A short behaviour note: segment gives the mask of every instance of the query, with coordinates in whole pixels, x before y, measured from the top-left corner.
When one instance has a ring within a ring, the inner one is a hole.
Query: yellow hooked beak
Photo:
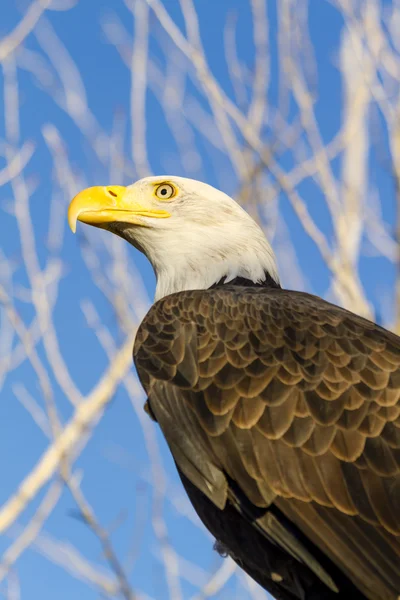
[[[171,214],[166,211],[145,207],[135,201],[132,192],[127,194],[127,188],[122,186],[96,186],[88,188],[77,194],[71,202],[68,209],[68,222],[71,229],[75,234],[77,220],[89,224],[96,226],[101,226],[108,223],[117,222],[132,223],[130,224],[146,226],[140,217],[163,218],[169,218]]]

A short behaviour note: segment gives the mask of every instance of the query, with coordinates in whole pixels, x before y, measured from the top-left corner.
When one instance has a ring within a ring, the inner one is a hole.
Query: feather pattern
[[[362,318],[308,294],[269,288],[248,288],[225,285],[208,290],[177,292],[158,301],[150,310],[139,328],[133,353],[140,378],[148,394],[151,410],[163,430],[192,502],[210,530],[224,536],[234,558],[267,589],[283,600],[337,597],[337,591],[372,600],[398,600],[400,592],[400,338]],[[247,527],[253,529],[254,546],[267,555],[250,558],[238,540]],[[216,523],[225,515],[224,534]]]

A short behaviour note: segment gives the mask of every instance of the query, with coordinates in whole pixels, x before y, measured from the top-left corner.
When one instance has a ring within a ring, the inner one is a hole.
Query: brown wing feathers
[[[235,289],[225,286],[214,290],[186,292],[169,296],[152,307],[139,330],[134,352],[139,375],[149,395],[150,403],[179,466],[198,488],[202,475],[193,476],[180,463],[172,423],[178,421],[188,437],[195,435],[198,440],[197,464],[208,462],[234,480],[254,506],[266,507],[273,502],[303,533],[338,565],[370,600],[397,600],[400,589],[400,341],[396,336],[367,321],[310,295],[280,290]],[[172,386],[176,390],[168,424],[159,419],[163,400]],[[213,501],[210,489],[207,495]]]

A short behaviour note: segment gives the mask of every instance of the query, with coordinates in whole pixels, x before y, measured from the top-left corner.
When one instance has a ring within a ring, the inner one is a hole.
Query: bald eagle
[[[145,254],[153,266],[157,279],[155,301],[138,329],[133,352],[137,372],[148,397],[146,409],[163,431],[185,488],[198,515],[221,547],[255,580],[279,600],[332,600],[349,596],[354,600],[400,600],[400,338],[371,322],[313,295],[281,289],[273,252],[260,227],[232,198],[208,185],[184,177],[147,177],[130,186],[91,187],[78,194],[69,205],[68,219],[74,232],[77,220],[108,230],[122,237]]]

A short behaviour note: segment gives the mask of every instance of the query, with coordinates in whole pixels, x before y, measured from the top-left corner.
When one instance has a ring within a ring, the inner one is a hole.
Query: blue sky
[[[109,327],[118,346],[124,337],[116,322],[112,305],[94,285],[81,255],[82,233],[75,237],[66,229],[60,233],[60,253],[55,253],[47,244],[51,199],[57,197],[65,211],[71,198],[58,184],[52,156],[44,136],[47,127],[55,125],[62,139],[73,173],[86,185],[131,182],[126,174],[118,181],[109,182],[110,172],[99,160],[88,141],[67,113],[56,103],[61,80],[45,51],[51,26],[78,69],[86,90],[88,106],[103,131],[110,136],[118,115],[126,120],[123,143],[126,156],[130,158],[130,133],[129,116],[130,74],[114,47],[107,40],[102,26],[119,18],[131,37],[134,31],[132,15],[122,0],[79,0],[69,11],[48,10],[24,43],[24,51],[16,54],[20,109],[20,145],[31,140],[37,148],[23,175],[32,189],[30,208],[41,269],[53,258],[61,258],[63,271],[55,311],[55,321],[60,347],[74,382],[84,395],[90,391],[107,367],[107,358],[87,325],[79,303],[88,298],[95,304],[101,318]],[[75,466],[84,473],[82,487],[102,526],[112,528],[112,543],[122,562],[133,548],[136,556],[128,575],[133,588],[159,600],[168,598],[158,544],[150,520],[152,491],[149,479],[149,464],[139,420],[122,386],[118,391]],[[0,396],[0,478],[0,503],[5,502],[46,449],[48,441],[15,397],[15,386],[22,383],[42,407],[44,403],[32,365],[25,361],[5,379]],[[333,4],[322,0],[311,3],[308,24],[318,72],[318,95],[316,115],[324,142],[331,140],[340,124],[342,92],[338,63],[338,47],[345,24]],[[255,63],[251,16],[248,0],[196,0],[203,44],[211,70],[226,94],[233,99],[235,94],[228,74],[222,34],[227,18],[237,17],[238,56],[251,74]],[[168,539],[180,555],[211,574],[223,561],[212,549],[212,541],[201,529],[177,511],[174,502],[183,504],[195,520],[182,491],[164,440],[157,431],[160,452],[169,478],[163,510],[169,529]],[[35,546],[25,552],[16,565],[22,598],[48,600],[78,597],[84,600],[99,599],[99,592],[45,558]],[[28,284],[17,226],[12,211],[14,204],[12,185],[0,186],[0,249],[14,269],[12,288],[6,281],[19,315],[28,327],[35,313],[25,298]],[[146,96],[147,149],[151,170],[156,174],[194,175],[186,171],[156,95],[150,90]],[[281,213],[293,240],[296,256],[305,273],[308,290],[321,295],[329,294],[330,275],[315,245],[308,238],[284,195],[280,195]],[[107,566],[100,556],[99,544],[91,532],[72,515],[74,501],[66,491],[44,527],[45,535],[74,546],[90,561]],[[395,271],[386,259],[372,255],[367,243],[360,264],[361,278],[380,321],[389,322]],[[215,148],[195,129],[192,133],[203,163],[196,176],[234,195],[240,185],[225,153]],[[389,228],[394,221],[393,181],[383,162],[379,143],[371,149],[369,157],[370,185],[379,189],[384,200],[381,206]],[[314,183],[305,180],[298,188],[311,214],[331,242],[332,228],[323,196]],[[175,51],[152,14],[150,20],[150,55],[163,72]],[[274,107],[279,91],[276,2],[268,2],[270,24],[271,74],[269,101]],[[7,0],[0,4],[0,37],[10,33],[26,12],[27,3]],[[0,551],[5,550],[23,525],[28,522],[43,495],[43,490],[22,515],[18,524],[0,539]],[[129,249],[130,259],[138,266],[151,299],[154,292],[154,277],[145,259],[135,249]],[[238,579],[234,579],[217,594],[217,599],[250,598]],[[59,385],[50,374],[60,415],[65,423],[73,413]],[[178,0],[163,0],[167,10],[180,27],[184,26]],[[195,97],[205,111],[209,111],[208,102],[188,79],[185,98]],[[5,166],[6,131],[3,117],[0,121],[0,168]],[[182,579],[182,598],[191,598],[200,584]],[[87,239],[97,248],[105,231],[90,231]],[[0,115],[4,115],[4,72],[0,71]],[[282,168],[289,168],[295,159],[286,152],[281,159]],[[42,343],[37,352],[51,372]],[[383,127],[378,142],[385,147],[387,142]],[[340,160],[334,163],[334,175],[340,175]],[[272,135],[267,126],[262,134],[266,140]],[[105,270],[109,267],[106,254],[101,254]],[[3,313],[0,332],[5,331],[6,321]],[[198,577],[205,584],[205,574]],[[63,58],[60,49],[56,58]]]

